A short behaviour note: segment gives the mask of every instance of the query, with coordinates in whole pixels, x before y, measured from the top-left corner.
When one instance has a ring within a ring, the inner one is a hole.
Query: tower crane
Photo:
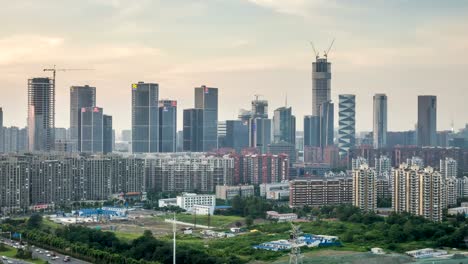
[[[327,58],[330,51],[331,50],[334,43],[335,39],[333,39],[327,51],[324,51],[324,57]]]
[[[56,72],[59,71],[80,71],[95,70],[93,69],[57,69],[56,66],[55,64],[53,68],[47,68],[43,69],[44,72],[49,71],[53,72],[53,78],[54,88],[55,86]]]

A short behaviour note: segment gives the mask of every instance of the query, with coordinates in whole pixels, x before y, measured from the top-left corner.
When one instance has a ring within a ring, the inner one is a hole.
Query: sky
[[[417,118],[417,95],[436,95],[438,100],[438,130],[449,129],[453,121],[455,129],[464,127],[468,120],[468,1],[354,0],[163,0],[40,0],[0,0],[0,105],[3,109],[5,126],[25,127],[27,116],[27,78],[51,75],[41,70],[55,65],[59,68],[85,68],[94,70],[58,72],[56,94],[56,127],[69,127],[69,86],[88,84],[97,87],[97,105],[104,108],[104,113],[114,116],[114,127],[118,130],[131,128],[131,84],[140,81],[160,83],[160,98],[178,99],[178,123],[181,130],[182,110],[194,106],[194,88],[203,85],[219,88],[219,120],[236,119],[240,108],[248,109],[255,93],[269,101],[270,116],[275,108],[288,104],[296,115],[298,130],[303,128],[303,116],[311,114],[311,63],[315,57],[309,41],[320,51],[326,50],[334,38],[334,45],[328,57],[332,65],[332,98],[337,108],[338,94],[356,94],[356,127],[358,131],[370,131],[372,127],[372,96],[376,93],[386,93],[388,97],[388,130],[395,131],[414,129]]]

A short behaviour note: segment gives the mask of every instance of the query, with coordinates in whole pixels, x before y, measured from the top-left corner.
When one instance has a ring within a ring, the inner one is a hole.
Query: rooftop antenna
[[[319,57],[319,54],[316,50],[314,45],[312,41],[310,41],[310,45],[312,46],[316,59],[320,58]]]
[[[255,101],[258,101],[259,97],[263,95],[259,94],[255,94],[254,97],[255,97]]]
[[[329,53],[331,50],[334,43],[335,39],[333,39],[327,51],[324,51],[324,57],[327,58]]]

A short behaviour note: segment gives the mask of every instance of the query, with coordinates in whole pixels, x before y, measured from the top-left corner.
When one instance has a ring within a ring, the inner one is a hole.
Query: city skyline
[[[201,84],[219,88],[219,120],[230,120],[236,117],[240,108],[247,108],[255,93],[269,101],[270,112],[283,104],[285,87],[295,92],[288,92],[288,100],[298,120],[310,113],[312,102],[310,72],[314,54],[308,43],[311,39],[319,51],[327,48],[333,38],[337,38],[328,59],[333,65],[332,102],[338,102],[338,94],[356,93],[356,131],[372,131],[372,96],[376,93],[386,93],[389,98],[388,131],[412,130],[417,121],[417,95],[430,94],[438,97],[438,130],[449,129],[453,120],[456,129],[463,127],[468,119],[468,113],[456,107],[463,104],[463,98],[455,96],[465,89],[467,64],[462,52],[468,45],[462,25],[468,19],[462,15],[467,9],[467,5],[456,3],[441,4],[430,0],[426,5],[373,3],[360,10],[364,22],[387,10],[400,11],[400,21],[396,23],[385,15],[380,26],[385,27],[385,33],[378,30],[378,26],[347,24],[346,20],[357,16],[357,4],[337,2],[333,5],[317,1],[295,1],[291,3],[276,1],[227,1],[214,8],[211,1],[200,3],[152,3],[143,1],[137,5],[130,5],[122,1],[91,1],[75,6],[77,11],[65,5],[44,1],[42,8],[54,7],[61,11],[37,24],[29,23],[38,14],[30,13],[36,3],[7,3],[1,14],[15,26],[2,30],[4,37],[0,39],[0,66],[4,72],[1,105],[4,111],[4,126],[26,127],[26,80],[33,77],[50,76],[41,70],[54,64],[66,68],[92,68],[96,70],[83,72],[61,72],[57,75],[56,100],[56,127],[67,127],[69,123],[69,90],[71,86],[87,84],[97,88],[97,104],[114,116],[113,125],[118,130],[131,128],[130,84],[140,81],[159,83],[161,92],[160,98],[173,98],[179,101],[178,116],[182,116],[183,109],[189,108],[193,99],[191,90]],[[90,29],[74,33],[67,28],[82,10],[95,10],[81,26]],[[173,16],[175,21],[152,19],[132,19],[148,11],[167,12],[164,17]],[[231,22],[232,16],[220,18],[229,11],[235,14],[249,13],[246,23],[252,26]],[[106,15],[116,24],[105,23],[111,30],[100,36],[100,14]],[[224,32],[215,32],[211,22],[218,18],[222,24],[231,21]],[[24,10],[28,13],[26,21],[20,21],[14,15]],[[180,39],[195,37],[194,33],[200,34],[191,45],[185,44]],[[177,21],[190,25],[187,31],[176,25]],[[56,19],[63,19],[63,25],[50,27]],[[280,28],[278,33],[265,32],[271,27]],[[329,14],[313,18],[312,14],[322,13],[327,10]],[[157,32],[159,41],[146,35]],[[262,38],[255,33],[260,30],[267,33]],[[434,33],[440,33],[440,40],[432,38]],[[207,19],[216,10],[218,14],[215,18]],[[165,29],[151,26],[160,22]],[[303,122],[297,122],[298,130],[302,130]],[[185,6],[184,12],[176,15],[174,10],[180,11]],[[420,11],[416,16],[412,13],[417,7]],[[441,61],[440,49],[446,54]],[[307,28],[311,25],[317,25],[312,30]],[[338,119],[335,110],[335,127]],[[203,57],[205,63],[197,63]],[[104,95],[112,93],[112,98]],[[178,127],[182,127],[180,117]],[[159,61],[150,63],[141,61]]]

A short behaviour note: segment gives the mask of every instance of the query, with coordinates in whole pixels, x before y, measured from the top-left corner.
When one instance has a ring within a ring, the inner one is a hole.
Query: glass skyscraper
[[[176,152],[177,134],[177,101],[173,100],[160,100],[159,103],[159,152]]]
[[[159,121],[159,109],[158,105],[159,87],[157,83],[149,83],[139,82],[132,85],[132,153],[147,153],[158,152],[159,143],[158,145],[159,131],[158,127]]]
[[[204,116],[203,109],[191,108],[193,109],[184,109],[183,114],[183,151],[194,152],[203,152],[202,138],[203,136],[203,120]]]
[[[81,123],[81,108],[86,107],[91,107],[96,106],[96,87],[86,86],[74,86],[70,87],[70,140],[74,151],[81,151],[81,131],[80,127]]]
[[[312,63],[312,115],[317,117],[320,113],[320,107],[323,103],[331,100],[331,63],[327,62],[327,58],[317,58],[315,62]]]
[[[381,148],[386,147],[387,143],[387,96],[384,94],[375,94],[373,98],[373,146],[377,149]]]
[[[339,153],[341,157],[345,156],[351,148],[355,146],[355,104],[355,95],[351,94],[339,94],[339,120],[338,137],[338,141]]]
[[[55,129],[55,85],[53,80],[49,78],[33,78],[28,80],[28,115],[29,151],[49,151],[53,150],[55,139],[54,135]]]
[[[436,129],[437,113],[437,97],[430,95],[425,95],[421,96],[418,96],[418,112],[417,135],[418,146],[437,146],[437,133]]]
[[[84,86],[74,86],[70,87],[70,140],[74,151],[81,151],[81,109],[84,107],[92,107],[96,106],[96,88],[86,85]]]
[[[85,107],[81,109],[81,152],[95,153],[99,153],[103,152],[103,109],[99,107]]]
[[[115,138],[114,139],[113,125],[113,121],[112,116],[108,115],[103,115],[103,153],[107,154],[112,152]]]
[[[277,143],[282,142],[286,142],[295,145],[295,133],[296,131],[295,116],[292,115],[292,107],[280,107],[274,111],[273,122],[273,130],[274,142]]]
[[[217,134],[218,116],[218,88],[211,88],[203,85],[203,86],[195,88],[195,108],[203,110],[203,117],[202,134],[201,141],[202,151],[209,151],[217,149],[218,138]]]

